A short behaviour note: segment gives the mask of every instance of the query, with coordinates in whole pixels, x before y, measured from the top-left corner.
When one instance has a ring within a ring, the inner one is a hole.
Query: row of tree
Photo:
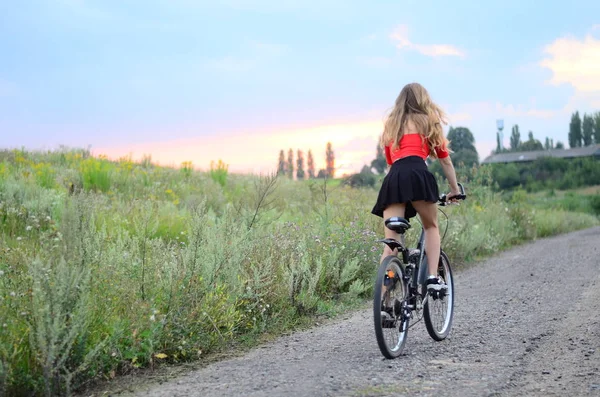
[[[517,152],[522,151],[548,150],[553,149],[564,149],[564,144],[558,140],[554,145],[554,140],[548,137],[547,136],[543,145],[540,141],[534,138],[533,132],[529,131],[527,141],[522,141],[520,131],[518,125],[514,125],[511,130],[510,143],[510,148],[505,148],[502,144],[499,133],[497,133],[497,146],[494,153]]]
[[[600,144],[600,111],[589,115],[584,113],[583,122],[577,110],[571,117],[568,138],[570,147],[573,148],[592,145],[593,144]],[[544,144],[538,140],[534,138],[532,130],[529,132],[527,141],[521,141],[521,136],[518,125],[514,125],[511,130],[510,143],[510,148],[505,148],[502,144],[499,133],[497,133],[497,145],[495,153],[542,150],[559,149],[565,149],[564,143],[558,141],[554,145],[554,140],[546,137]]]
[[[294,150],[290,148],[286,159],[284,150],[280,150],[278,164],[277,175],[282,176],[286,176],[291,179],[295,178],[299,180],[319,178],[333,178],[335,174],[335,156],[331,142],[328,142],[326,146],[326,169],[320,169],[316,175],[313,155],[311,150],[308,150],[306,165],[305,168],[304,151],[297,149],[297,159],[294,162]]]
[[[570,147],[572,148],[592,145],[593,144],[600,144],[600,111],[594,113],[589,115],[584,113],[582,122],[578,111],[572,114],[571,119],[568,138]]]

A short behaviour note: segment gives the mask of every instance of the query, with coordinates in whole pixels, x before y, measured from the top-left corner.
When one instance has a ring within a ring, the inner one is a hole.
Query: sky
[[[212,161],[224,160],[232,172],[264,173],[276,169],[279,150],[313,151],[317,167],[324,167],[326,143],[332,142],[338,175],[359,170],[373,159],[385,116],[404,84],[420,82],[449,115],[449,126],[465,126],[473,132],[481,161],[496,147],[496,119],[504,119],[504,145],[509,146],[510,127],[518,123],[523,141],[530,130],[542,143],[548,137],[566,144],[571,113],[600,111],[600,1],[506,0],[501,1],[331,0],[100,0],[0,1],[0,148],[54,149],[62,146],[84,148],[115,158],[131,155],[135,160],[149,154],[156,163],[177,166],[189,160],[199,169],[207,169]]]

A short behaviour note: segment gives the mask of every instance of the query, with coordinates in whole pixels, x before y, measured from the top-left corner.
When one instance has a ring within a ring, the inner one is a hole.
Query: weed
[[[210,168],[210,177],[216,182],[223,187],[224,187],[227,181],[228,171],[228,165],[223,162],[222,160],[218,160],[218,161],[215,165],[215,161],[211,161]]]

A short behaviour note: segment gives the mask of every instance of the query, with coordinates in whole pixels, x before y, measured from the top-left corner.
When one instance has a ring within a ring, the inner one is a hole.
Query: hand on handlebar
[[[460,192],[453,192],[447,194],[446,197],[446,202],[449,203],[454,203],[458,204],[459,198],[463,196],[465,196]]]
[[[447,195],[443,195],[440,199],[440,205],[454,204],[458,204],[458,200],[462,200],[466,199],[466,195],[462,184],[458,183],[458,188],[459,186],[460,191],[453,191]]]

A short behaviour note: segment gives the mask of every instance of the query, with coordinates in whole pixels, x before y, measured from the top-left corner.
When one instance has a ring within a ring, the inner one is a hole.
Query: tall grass
[[[380,220],[369,213],[378,192],[330,185],[322,181],[295,182],[270,176],[226,175],[226,165],[218,166],[219,174],[177,170],[134,163],[125,158],[117,162],[93,158],[83,152],[65,150],[57,152],[39,153],[16,151],[0,153],[0,296],[0,389],[9,394],[65,395],[96,379],[103,379],[162,362],[201,360],[208,353],[242,339],[291,328],[303,317],[327,311],[342,303],[352,303],[369,295],[381,248],[375,241],[382,232]],[[516,196],[506,203],[489,188],[489,175],[474,172],[468,177],[469,200],[448,210],[451,222],[443,245],[454,261],[472,260],[528,239],[599,224],[597,218],[589,215],[547,211],[530,205],[527,196]],[[414,240],[419,230],[411,230],[410,238]],[[35,172],[44,167],[44,178]]]

